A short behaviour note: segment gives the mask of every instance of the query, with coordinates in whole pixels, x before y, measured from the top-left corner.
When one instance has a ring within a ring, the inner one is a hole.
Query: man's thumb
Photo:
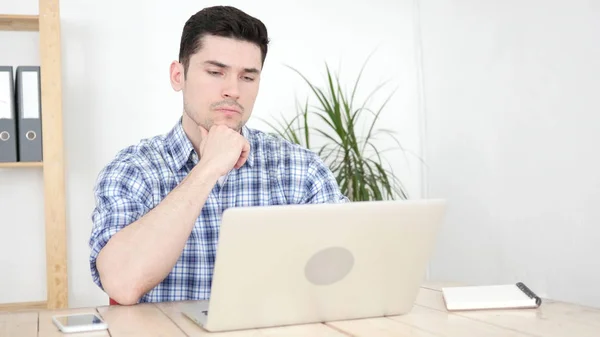
[[[204,127],[200,126],[198,126],[198,128],[200,131],[201,136],[200,141],[199,147],[200,153],[199,155],[202,155],[204,151],[204,146],[208,136],[208,132]]]
[[[208,132],[204,127],[200,126],[199,125],[199,129],[201,134],[201,139],[202,137],[201,141],[204,141],[208,135]]]

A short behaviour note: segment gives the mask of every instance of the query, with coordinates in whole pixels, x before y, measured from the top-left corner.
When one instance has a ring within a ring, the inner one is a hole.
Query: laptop
[[[425,275],[445,213],[445,200],[431,200],[368,201],[336,204],[318,204],[229,208],[223,213],[212,284],[210,300],[189,302],[181,312],[189,318],[210,332],[272,327],[363,318],[402,315],[411,310]]]

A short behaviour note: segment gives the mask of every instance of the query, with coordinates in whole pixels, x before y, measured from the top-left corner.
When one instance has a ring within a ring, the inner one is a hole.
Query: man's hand
[[[220,176],[227,174],[233,167],[237,169],[243,166],[247,159],[250,150],[250,146],[246,139],[238,132],[224,125],[213,125],[209,131],[202,127],[199,127],[202,137],[202,139],[199,147],[201,162],[203,166],[208,168]]]

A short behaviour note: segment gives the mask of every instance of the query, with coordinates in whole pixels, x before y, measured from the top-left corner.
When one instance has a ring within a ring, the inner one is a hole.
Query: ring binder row
[[[528,296],[536,301],[536,305],[539,307],[542,303],[542,299],[538,296],[529,288],[523,283],[522,282],[518,282],[517,281],[516,286]]]
[[[42,162],[42,131],[40,66],[17,66],[15,71],[14,66],[0,66],[0,162]]]

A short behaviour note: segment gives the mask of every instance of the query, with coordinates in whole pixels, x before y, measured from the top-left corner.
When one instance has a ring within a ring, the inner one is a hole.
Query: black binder
[[[13,67],[11,66],[0,66],[0,162],[18,162],[17,133],[17,122],[15,100],[14,92]]]
[[[38,162],[42,161],[42,126],[41,103],[41,78],[39,66],[18,66],[16,72],[15,86],[16,88],[16,100],[18,115],[18,121],[17,125],[18,135],[18,143],[19,161],[24,162]]]

